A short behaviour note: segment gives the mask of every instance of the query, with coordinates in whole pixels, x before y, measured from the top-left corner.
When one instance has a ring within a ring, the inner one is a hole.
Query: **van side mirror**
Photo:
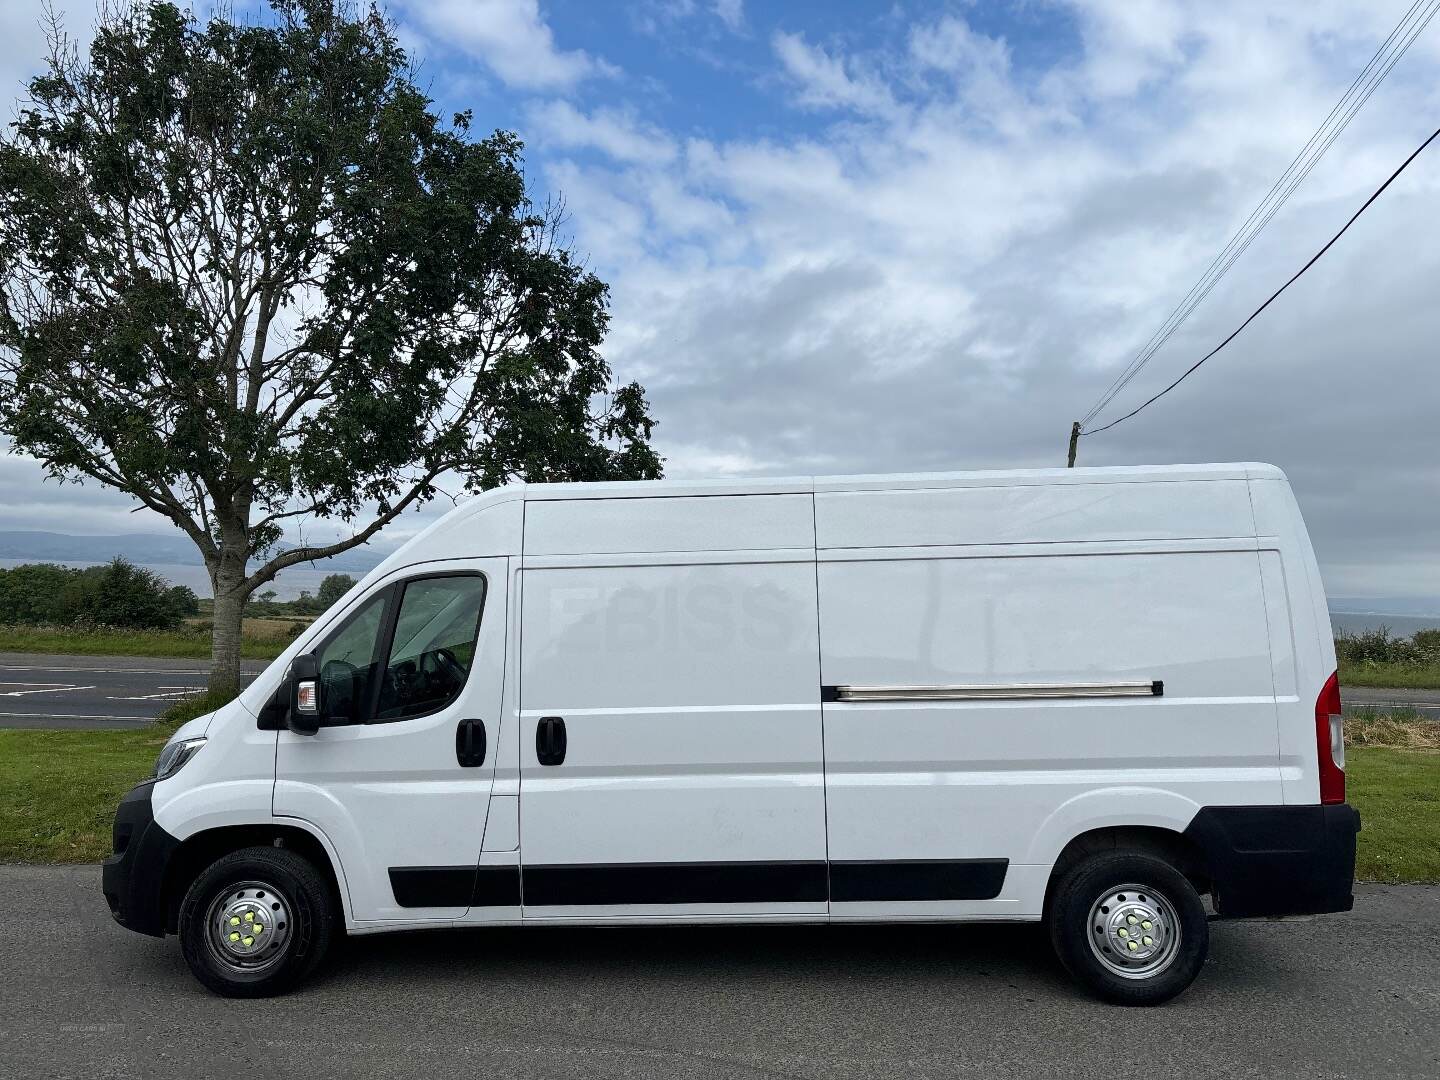
[[[304,654],[294,658],[291,664],[289,678],[290,700],[286,726],[296,734],[313,735],[318,732],[323,711],[322,690],[318,661],[313,654]]]

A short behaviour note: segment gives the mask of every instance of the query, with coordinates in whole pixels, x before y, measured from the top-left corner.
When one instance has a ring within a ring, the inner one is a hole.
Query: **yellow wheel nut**
[[[238,917],[231,917],[229,920],[229,925],[233,926],[237,926],[241,923]]]
[[[1152,923],[1148,920],[1144,920],[1141,924],[1143,929],[1148,931],[1148,930],[1152,929]]]
[[[1136,925],[1137,919],[1132,915],[1127,917],[1127,923],[1131,925]]]
[[[1153,944],[1152,937],[1146,936],[1142,938],[1143,945],[1149,946]]]
[[[254,937],[246,936],[243,940],[243,944],[248,947],[254,945]],[[1132,945],[1133,948],[1133,942]]]
[[[243,915],[244,921],[249,922],[253,921],[254,917],[253,913],[248,911]]]
[[[1138,948],[1137,942],[1131,941],[1128,945],[1128,949],[1131,951],[1136,951]],[[247,939],[247,943],[250,941]]]
[[[1126,929],[1122,927],[1118,931],[1118,935],[1122,938],[1127,938],[1129,935]]]
[[[253,928],[253,932],[257,935],[263,932],[265,928],[262,924],[256,923]],[[1147,941],[1148,944],[1148,938]]]
[[[235,932],[231,932],[229,935],[229,940],[233,942],[238,941],[240,937],[239,933]]]

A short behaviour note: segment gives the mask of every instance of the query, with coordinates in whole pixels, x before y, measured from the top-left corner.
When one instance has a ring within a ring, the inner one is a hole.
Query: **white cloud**
[[[796,88],[798,103],[808,107],[849,109],[864,113],[889,112],[894,103],[888,90],[880,80],[872,74],[851,70],[842,56],[833,55],[822,48],[808,44],[801,35],[777,30],[772,39],[773,49]]]
[[[887,45],[856,46],[839,19],[825,38],[780,32],[764,42],[775,78],[757,85],[805,128],[700,140],[647,121],[644,98],[603,107],[562,97],[582,80],[610,70],[593,54],[559,46],[534,3],[414,2],[408,17],[424,38],[469,49],[511,85],[536,91],[525,117],[537,187],[565,194],[578,246],[612,288],[614,318],[606,352],[621,376],[646,382],[670,474],[841,472],[1057,465],[1071,420],[1084,411],[1210,261],[1369,58],[1400,12],[1367,1],[1063,0],[1075,48],[1040,68],[1028,45],[984,34],[955,14],[916,22]],[[1440,388],[1434,365],[1440,315],[1431,295],[1440,272],[1440,147],[1433,147],[1306,278],[1182,389],[1116,431],[1081,442],[1081,464],[1242,459],[1275,460],[1294,479],[1332,593],[1440,596],[1440,474],[1432,445]],[[1215,343],[1326,239],[1427,132],[1424,118],[1440,114],[1440,41],[1433,28],[1416,45],[1279,217],[1125,397],[1132,407]],[[120,531],[126,500],[45,485],[28,508],[37,466],[0,460],[0,507],[29,526]],[[680,15],[719,33],[742,6],[680,0],[649,5],[657,31],[672,32]]]
[[[536,0],[422,0],[408,10],[439,44],[457,47],[477,56],[507,85],[526,90],[552,90],[568,88],[591,76],[615,74],[615,68],[581,50],[565,50],[558,47]]]
[[[1011,45],[950,16],[915,25],[896,47],[855,52],[780,32],[770,42],[792,102],[828,124],[801,135],[670,141],[674,154],[549,161],[546,181],[566,192],[578,243],[612,286],[616,314],[607,353],[624,377],[642,377],[651,392],[670,473],[868,471],[1052,465],[1062,460],[1067,430],[1181,296],[1321,120],[1390,28],[1363,0],[1305,5],[1076,3],[1080,48],[1040,71],[1020,64]],[[1335,593],[1440,593],[1440,557],[1422,538],[1440,535],[1440,474],[1426,441],[1440,402],[1433,364],[1440,314],[1427,295],[1440,270],[1440,222],[1424,208],[1440,187],[1440,159],[1417,165],[1317,269],[1181,391],[1115,432],[1082,442],[1081,462],[1271,459],[1291,472]],[[1425,133],[1420,118],[1440,112],[1437,49],[1418,44],[1284,211],[1127,396],[1132,407],[1206,350],[1314,251]]]
[[[563,149],[588,148],[599,150],[618,162],[660,164],[671,161],[676,155],[676,145],[667,135],[655,128],[637,122],[633,116],[611,109],[598,109],[587,115],[567,102],[556,100],[533,106],[528,111],[529,126],[528,133],[532,138],[538,137],[545,146]]]
[[[745,20],[743,0],[714,0],[713,9],[717,17],[732,31],[738,31],[743,28]]]

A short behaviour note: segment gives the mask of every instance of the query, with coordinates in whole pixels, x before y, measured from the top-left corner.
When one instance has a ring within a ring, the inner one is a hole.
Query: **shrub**
[[[77,571],[53,564],[27,564],[8,569],[0,569],[0,610],[7,621],[18,624],[64,624],[73,621],[73,616],[67,609],[67,592]]]
[[[133,629],[171,629],[178,626],[184,616],[198,610],[198,601],[193,591],[183,586],[173,587],[158,574],[118,558],[107,565],[82,569],[50,564],[28,564],[0,571],[0,610],[8,622],[19,625],[100,626]]]
[[[1383,664],[1411,667],[1423,667],[1440,666],[1440,630],[1421,630],[1408,639],[1393,636],[1388,628],[1383,626],[1377,629],[1352,635],[1341,634],[1335,638],[1337,657],[1345,663],[1361,666]]]

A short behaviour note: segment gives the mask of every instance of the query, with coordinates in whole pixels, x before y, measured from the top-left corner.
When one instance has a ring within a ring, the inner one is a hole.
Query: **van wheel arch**
[[[347,908],[336,870],[324,845],[315,835],[297,826],[269,824],[227,826],[201,831],[183,840],[166,867],[162,896],[165,914],[165,932],[172,934],[178,933],[180,906],[189,887],[205,869],[224,856],[251,846],[280,846],[310,861],[327,881],[336,910],[343,913]]]
[[[1044,905],[1044,914],[1048,919],[1056,887],[1073,866],[1092,855],[1120,851],[1131,851],[1154,855],[1176,867],[1202,896],[1212,891],[1212,882],[1203,852],[1193,840],[1178,832],[1158,827],[1138,826],[1097,828],[1074,837],[1061,852],[1053,867],[1047,884]]]

